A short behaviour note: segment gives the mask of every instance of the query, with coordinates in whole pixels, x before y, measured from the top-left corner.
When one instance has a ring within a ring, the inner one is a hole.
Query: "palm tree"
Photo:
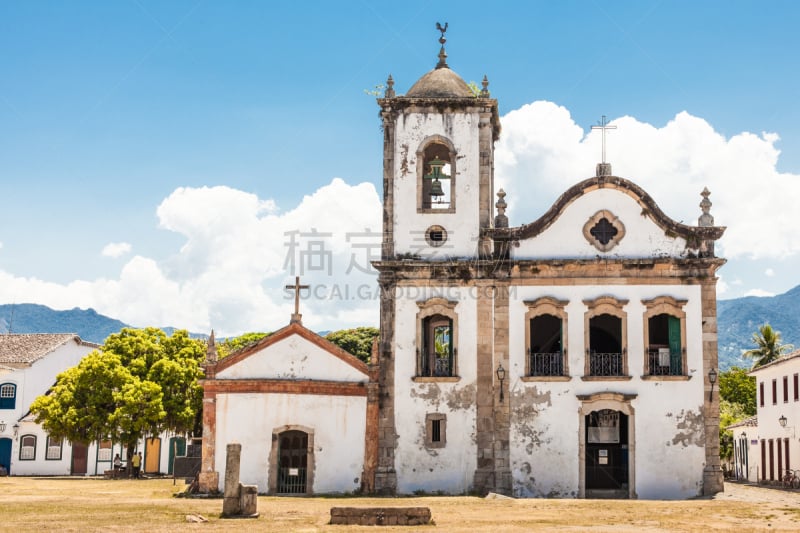
[[[753,334],[752,339],[756,347],[743,353],[743,357],[754,359],[753,369],[759,367],[774,361],[778,359],[788,352],[792,350],[793,346],[789,344],[781,344],[781,333],[776,331],[768,324],[764,324]]]

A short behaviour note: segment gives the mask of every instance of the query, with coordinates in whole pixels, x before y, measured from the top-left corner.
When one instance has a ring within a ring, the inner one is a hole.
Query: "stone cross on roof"
[[[602,158],[601,163],[597,165],[597,175],[598,177],[611,175],[611,165],[606,162],[606,130],[616,129],[616,126],[610,126],[605,115],[603,115],[597,126],[591,126],[592,130],[600,129],[602,133],[601,139],[602,153]]]
[[[291,317],[290,323],[302,323],[302,316],[299,312],[299,308],[300,292],[303,289],[309,289],[311,285],[301,285],[299,276],[296,276],[295,285],[286,285],[285,289],[289,290],[293,290],[295,293],[295,307],[294,312]]]

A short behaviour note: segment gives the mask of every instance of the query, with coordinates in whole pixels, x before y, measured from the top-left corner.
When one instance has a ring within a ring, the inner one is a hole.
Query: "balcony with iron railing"
[[[529,375],[538,377],[547,376],[564,376],[564,355],[561,351],[544,353],[529,351]]]
[[[624,376],[625,374],[623,353],[618,353],[596,352],[592,351],[588,353],[589,363],[589,376]]]
[[[420,361],[420,377],[450,377],[454,376],[453,367],[453,357],[447,356],[443,357],[435,356],[431,359],[427,353],[423,351]]]
[[[659,348],[647,350],[647,375],[652,376],[679,376],[683,375],[682,362],[682,352],[671,352],[667,351],[663,348]]]

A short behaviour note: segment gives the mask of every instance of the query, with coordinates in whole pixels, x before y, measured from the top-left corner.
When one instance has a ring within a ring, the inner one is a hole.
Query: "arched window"
[[[417,198],[418,212],[425,213],[455,213],[456,152],[453,145],[446,137],[435,135],[424,140],[417,151]]]
[[[457,303],[436,297],[423,302],[416,302],[420,309],[417,315],[418,326],[417,337],[417,369],[416,376],[424,378],[450,378],[457,377],[457,316],[455,309]]]
[[[611,377],[630,379],[628,375],[627,348],[627,318],[623,307],[629,302],[609,296],[604,296],[593,300],[583,300],[588,307],[585,317],[585,340],[586,350],[585,373],[584,379],[588,377],[597,377],[602,380]]]
[[[5,383],[0,386],[0,409],[15,409],[16,393],[16,385],[12,383]]]
[[[35,435],[23,435],[20,439],[20,443],[19,458],[21,461],[28,460],[35,460],[36,444],[37,439]]]
[[[645,352],[644,375],[650,377],[673,376],[687,376],[686,349],[686,338],[685,313],[682,309],[688,300],[678,300],[669,296],[661,296],[654,299],[642,301],[646,308],[643,319]]]
[[[526,376],[537,378],[547,378],[568,376],[567,351],[565,334],[567,327],[567,314],[564,309],[568,302],[550,297],[543,297],[536,300],[523,302],[529,307],[526,316]]]

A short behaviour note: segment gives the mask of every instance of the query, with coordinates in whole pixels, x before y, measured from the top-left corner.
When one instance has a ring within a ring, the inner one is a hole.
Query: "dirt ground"
[[[259,497],[259,519],[224,520],[219,518],[222,499],[189,499],[172,497],[185,488],[181,483],[174,487],[171,480],[105,480],[85,478],[28,478],[0,477],[0,531],[219,531],[236,530],[274,532],[416,531],[423,532],[510,532],[563,530],[576,531],[748,531],[800,531],[800,493],[727,483],[724,492],[712,498],[683,501],[611,500],[525,500],[466,497],[360,498],[333,498]],[[431,509],[434,525],[413,527],[362,527],[329,525],[330,507],[425,506]],[[187,515],[208,518],[206,523],[188,523]]]

